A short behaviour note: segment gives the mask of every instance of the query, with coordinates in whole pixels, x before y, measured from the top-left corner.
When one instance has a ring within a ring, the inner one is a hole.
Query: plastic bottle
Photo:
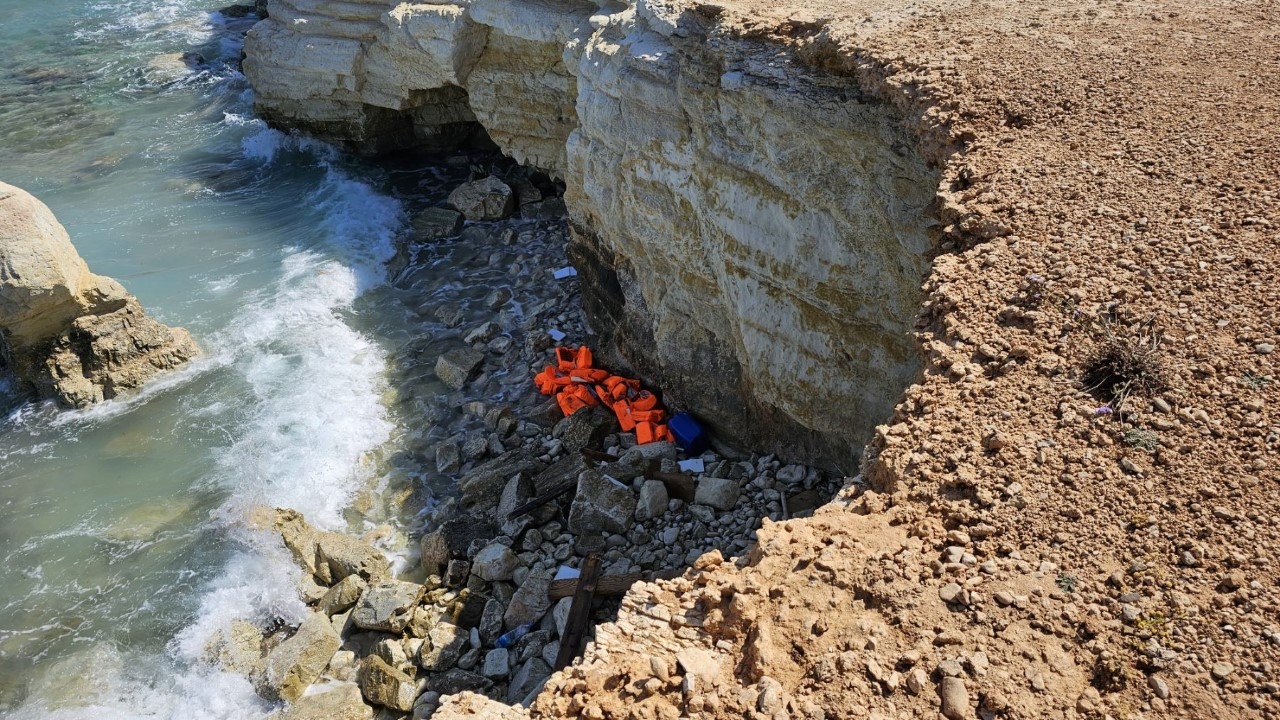
[[[532,623],[527,623],[517,627],[501,636],[496,640],[495,645],[498,648],[509,648],[515,644],[530,631],[532,627]]]

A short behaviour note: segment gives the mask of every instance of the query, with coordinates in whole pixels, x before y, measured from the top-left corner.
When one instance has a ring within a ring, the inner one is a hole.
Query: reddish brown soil
[[[708,558],[684,579],[636,587],[582,664],[554,677],[532,710],[535,717],[644,718],[708,717],[937,718],[941,677],[956,674],[966,690],[951,717],[1052,718],[1087,717],[1270,718],[1280,715],[1280,472],[1280,391],[1271,350],[1280,343],[1280,6],[1270,2],[917,2],[908,7],[886,2],[723,0],[699,12],[719,14],[723,31],[793,45],[798,60],[856,79],[866,91],[894,103],[944,170],[938,210],[949,235],[925,287],[929,295],[917,327],[927,368],[873,442],[864,472],[874,491],[837,500],[812,519],[765,525],[756,552],[737,566]],[[1122,405],[1085,386],[1086,367],[1108,344],[1137,356],[1156,392],[1131,392]],[[704,675],[676,663],[677,649],[703,648]]]

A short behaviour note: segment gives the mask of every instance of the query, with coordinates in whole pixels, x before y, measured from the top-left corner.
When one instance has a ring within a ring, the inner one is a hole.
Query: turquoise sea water
[[[245,681],[202,661],[205,643],[233,617],[294,619],[302,610],[292,589],[293,572],[283,552],[245,525],[250,510],[259,505],[296,507],[316,524],[334,529],[379,522],[376,507],[357,517],[350,509],[369,488],[407,482],[387,459],[400,450],[406,423],[388,408],[388,359],[407,332],[399,305],[385,301],[384,268],[406,213],[394,173],[352,162],[324,145],[287,137],[252,119],[250,91],[235,67],[246,22],[227,19],[192,0],[48,0],[39,3],[0,0],[0,179],[32,191],[52,208],[93,270],[120,280],[160,320],[192,330],[206,356],[150,385],[143,394],[81,412],[63,412],[0,394],[0,692],[0,715],[17,718],[250,718],[268,710]]]

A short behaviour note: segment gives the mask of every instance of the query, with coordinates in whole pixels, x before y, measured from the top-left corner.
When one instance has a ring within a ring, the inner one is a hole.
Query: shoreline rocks
[[[0,369],[9,371],[29,392],[42,399],[52,399],[64,407],[81,408],[138,388],[156,374],[176,367],[199,355],[199,348],[186,329],[168,327],[147,316],[138,301],[116,281],[92,273],[76,251],[65,229],[43,203],[20,188],[0,182],[0,266],[4,280],[0,288]]]

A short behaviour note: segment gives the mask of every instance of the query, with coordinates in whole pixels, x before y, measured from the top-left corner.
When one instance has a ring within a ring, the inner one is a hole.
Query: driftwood
[[[557,498],[564,494],[576,489],[577,485],[577,481],[569,482],[554,487],[512,510],[507,516],[507,520],[511,520]]]
[[[557,671],[565,667],[582,652],[586,642],[586,633],[590,618],[591,607],[599,577],[601,561],[599,554],[591,553],[585,558],[564,630],[554,668]]]

